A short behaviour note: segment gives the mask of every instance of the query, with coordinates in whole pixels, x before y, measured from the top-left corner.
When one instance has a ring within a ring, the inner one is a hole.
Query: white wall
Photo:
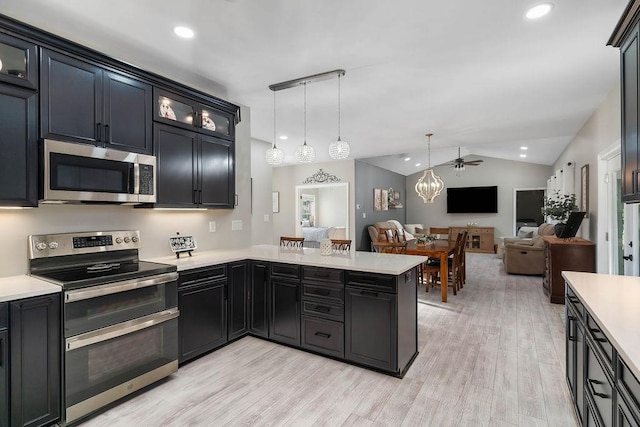
[[[272,242],[278,242],[280,236],[295,235],[295,206],[296,202],[295,193],[295,185],[302,185],[305,179],[315,174],[321,168],[330,175],[335,175],[343,182],[349,183],[349,234],[347,238],[355,241],[354,228],[354,209],[355,201],[353,188],[355,180],[354,163],[353,159],[323,163],[314,163],[301,165],[277,167],[272,170],[272,189],[279,192],[280,204],[280,212],[273,214],[273,221]]]
[[[317,208],[318,212],[318,220],[317,225],[329,227],[332,226],[339,226],[346,227],[349,225],[345,223],[349,209],[349,205],[345,205],[343,201],[343,196],[344,192],[342,188],[335,187],[319,188],[318,191],[318,195],[319,203]]]
[[[251,240],[252,244],[271,244],[272,229],[273,225],[272,220],[273,218],[271,198],[272,178],[272,167],[265,160],[265,154],[271,143],[255,139],[251,139],[251,155],[252,199],[252,231]]]
[[[425,204],[415,191],[414,187],[424,171],[408,176],[406,183],[406,223],[422,223],[426,228],[432,227],[463,226],[473,221],[480,226],[494,227],[494,237],[513,235],[514,208],[514,188],[527,188],[546,187],[548,178],[553,169],[549,166],[484,157],[478,157],[485,161],[477,166],[467,166],[465,171],[458,178],[451,166],[440,166],[434,167],[434,171],[444,181],[445,187],[442,193],[436,198],[432,204]],[[446,214],[446,187],[491,186],[498,185],[498,214]]]
[[[171,255],[168,239],[178,231],[182,235],[194,235],[199,246],[196,252],[221,248],[236,248],[249,245],[251,241],[250,180],[251,159],[250,140],[250,110],[242,106],[242,122],[236,127],[236,191],[238,195],[238,206],[231,210],[181,211],[170,211],[146,209],[136,209],[130,206],[108,205],[43,205],[39,208],[23,210],[0,210],[0,221],[3,243],[0,247],[0,273],[2,277],[28,273],[27,246],[27,238],[29,234],[43,234],[82,231],[134,229],[140,230],[142,247],[140,254],[141,259]],[[231,231],[231,220],[243,220],[243,230]],[[216,221],[216,233],[209,233],[209,221]]]

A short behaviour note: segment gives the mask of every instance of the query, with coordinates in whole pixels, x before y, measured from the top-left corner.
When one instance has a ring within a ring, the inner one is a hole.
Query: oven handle
[[[89,299],[140,288],[159,285],[177,280],[178,276],[177,272],[171,272],[158,275],[144,279],[135,279],[102,285],[94,286],[65,292],[65,303],[69,303]]]
[[[65,348],[66,352],[115,338],[154,326],[167,321],[177,318],[179,314],[178,308],[173,308],[111,326],[85,333],[66,339],[65,344]]]

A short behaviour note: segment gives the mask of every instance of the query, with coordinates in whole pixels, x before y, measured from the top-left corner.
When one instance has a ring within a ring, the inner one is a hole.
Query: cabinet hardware
[[[194,204],[197,204],[198,202],[198,191],[199,190],[195,189],[193,191],[193,200]]]
[[[568,340],[571,341],[577,341],[577,339],[571,332],[571,324],[577,320],[578,319],[574,316],[569,315],[568,318],[569,323],[568,326]]]
[[[96,124],[96,140],[98,141],[102,141],[102,127],[100,122],[99,122],[97,123]]]
[[[106,143],[110,142],[109,139],[109,126],[107,123],[105,126],[104,124],[105,141]]]
[[[589,330],[594,336],[594,340],[598,342],[601,342],[605,343],[607,342],[607,338],[595,337],[596,334],[601,334],[602,332],[600,329],[596,328],[589,328]]]
[[[320,311],[327,312],[327,313],[331,311],[331,308],[326,306],[320,306],[318,305],[314,307],[314,309]]]
[[[313,292],[317,295],[325,296],[329,296],[330,295],[330,291],[321,289],[317,289]]]
[[[5,363],[4,360],[4,339],[0,338],[0,367],[3,367]]]
[[[316,332],[314,335],[328,339],[331,337],[331,334],[320,332]]]
[[[624,256],[624,254],[622,258],[626,261],[633,261],[633,255],[631,254],[627,255],[629,256]]]
[[[376,292],[365,291],[361,291],[361,295],[365,296],[366,295],[378,298],[378,293]]]
[[[595,391],[594,383],[595,384],[599,385],[604,383],[604,382],[596,380],[587,378],[587,383],[593,396],[597,396],[606,399],[610,399],[608,398],[612,397],[604,393],[599,393]]]

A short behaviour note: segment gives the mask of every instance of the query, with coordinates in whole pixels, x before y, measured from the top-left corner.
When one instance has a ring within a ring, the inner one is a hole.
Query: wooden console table
[[[595,250],[595,243],[578,237],[561,239],[555,236],[542,236],[545,243],[545,270],[543,280],[543,286],[545,295],[549,296],[551,303],[564,304],[565,298],[565,282],[561,275],[562,271],[595,272],[596,255]]]
[[[489,253],[494,253],[494,227],[482,227],[478,226],[466,227],[460,227],[454,226],[450,228],[453,237],[464,231],[468,231],[468,240],[466,249],[468,252]]]

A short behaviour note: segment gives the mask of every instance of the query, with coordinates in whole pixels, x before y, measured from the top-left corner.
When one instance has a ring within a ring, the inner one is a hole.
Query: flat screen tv
[[[575,212],[571,212],[569,217],[566,222],[565,226],[558,237],[561,238],[571,238],[575,237],[583,219],[586,213],[587,212],[581,212],[577,211]]]
[[[497,186],[487,186],[485,187],[469,187],[447,188],[447,213],[498,213],[498,205],[497,201],[498,197],[498,193]]]

